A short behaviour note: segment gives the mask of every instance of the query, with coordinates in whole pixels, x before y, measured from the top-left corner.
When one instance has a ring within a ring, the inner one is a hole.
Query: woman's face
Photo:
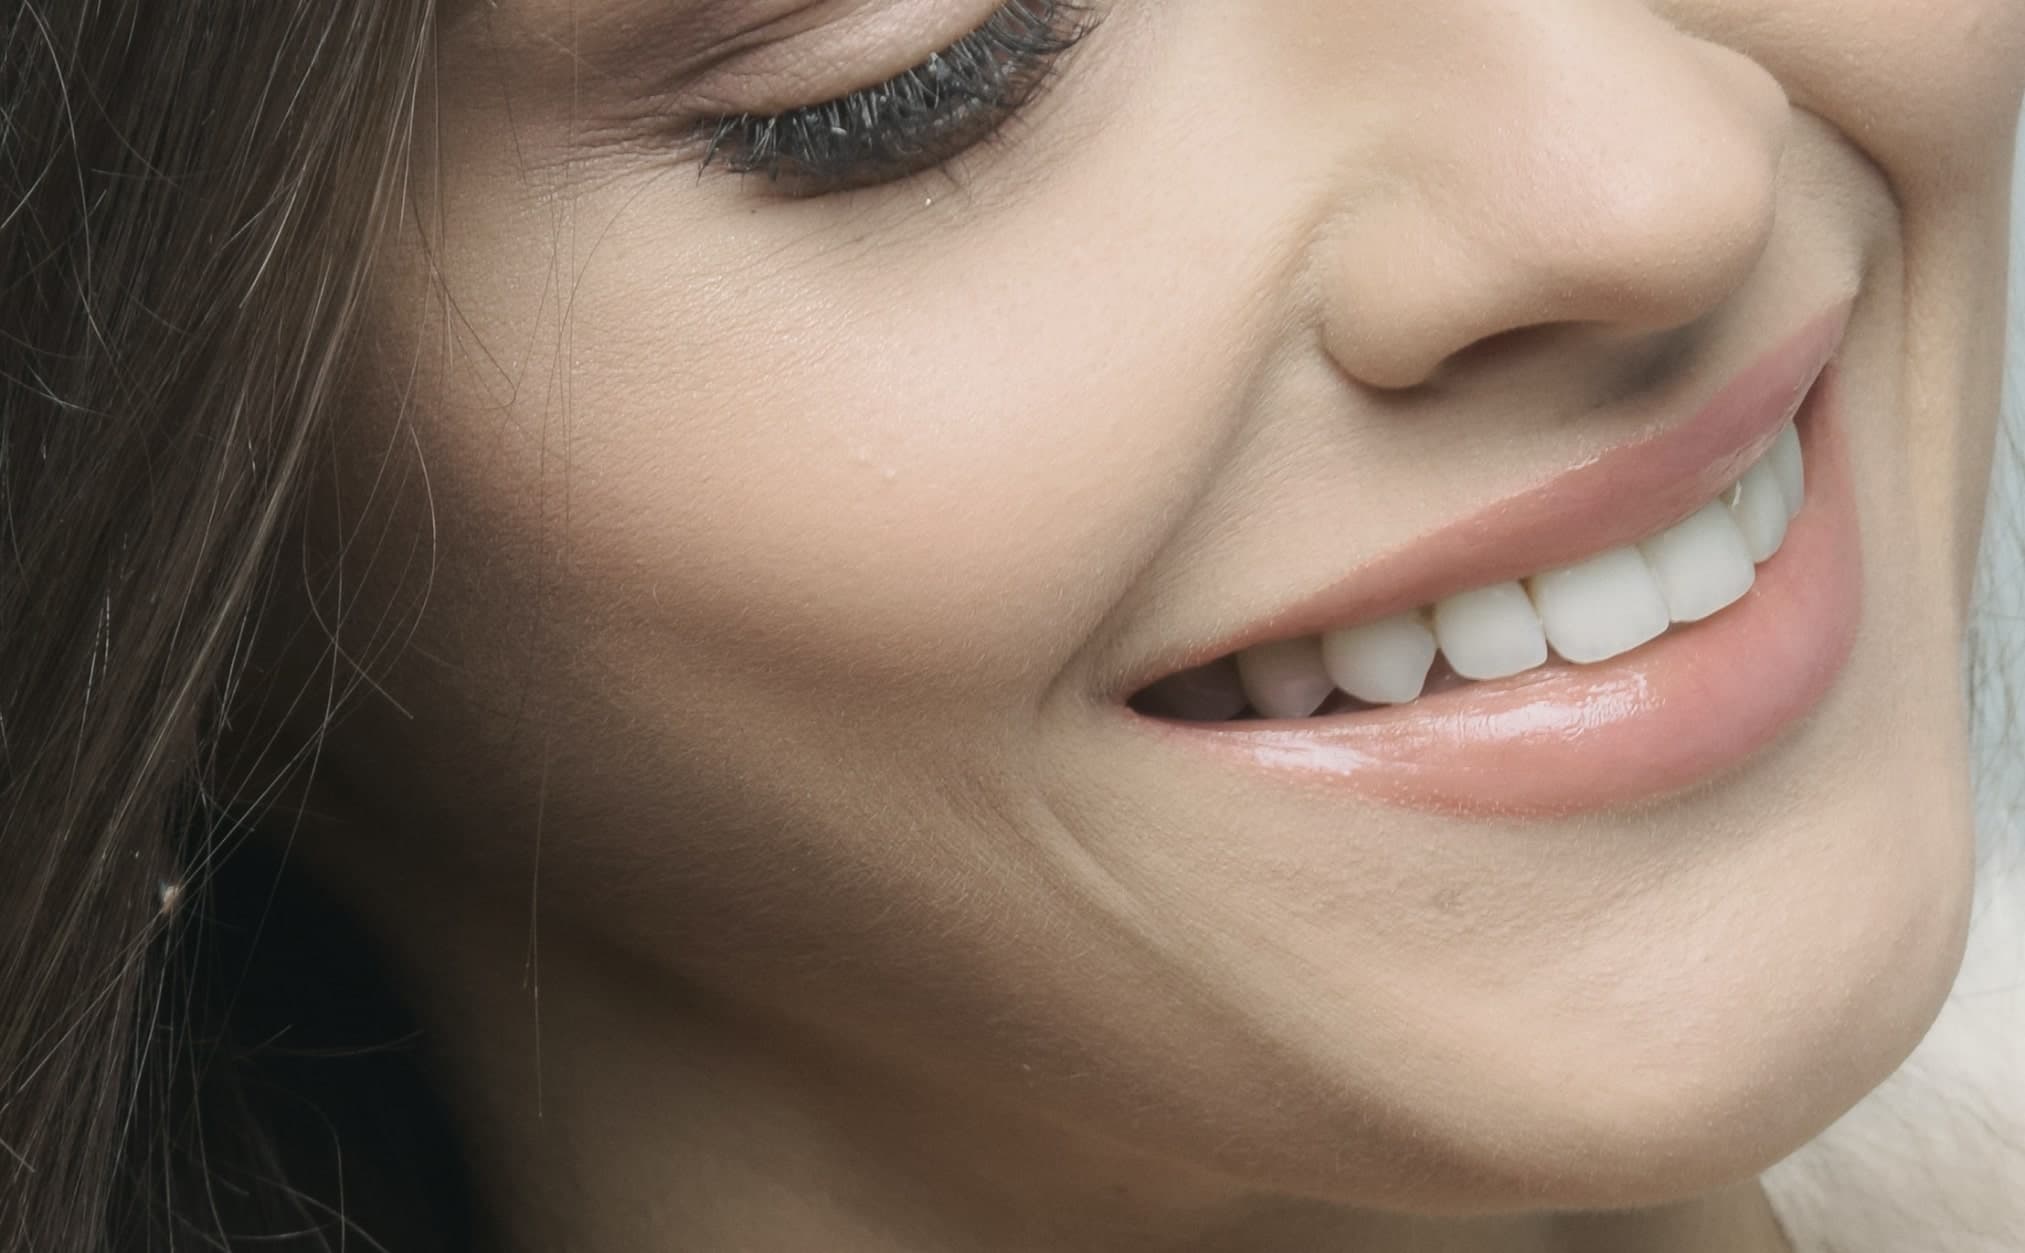
[[[867,108],[729,129],[710,164],[691,137],[718,115],[773,114],[865,89],[926,60],[991,17],[993,0],[498,0],[449,21],[412,216],[391,250],[334,506],[342,528],[396,504],[394,528],[345,550],[358,633],[426,581],[427,604],[327,752],[357,838],[344,858],[442,887],[440,913],[398,922],[414,979],[451,986],[465,959],[432,926],[525,949],[534,884],[544,952],[611,953],[814,1043],[1054,1126],[1062,1141],[1149,1155],[1253,1187],[1429,1212],[1652,1202],[1747,1176],[1798,1146],[1892,1070],[1947,989],[1963,934],[1971,842],[1958,674],[1996,405],[2010,145],[2025,79],[2025,9],[2011,0],[1118,1],[1064,54],[1078,14],[1035,0],[941,63],[947,82],[1025,99],[945,107],[892,91],[878,117],[929,115],[925,127],[865,131]],[[1799,475],[1778,433],[1798,407]]]

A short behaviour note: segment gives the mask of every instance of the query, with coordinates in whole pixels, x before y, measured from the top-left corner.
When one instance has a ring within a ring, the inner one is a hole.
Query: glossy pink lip
[[[1433,576],[1446,592],[1527,573],[1641,537],[1705,503],[1746,468],[1793,410],[1793,388],[1800,388],[1800,427],[1808,474],[1806,504],[1745,598],[1704,622],[1674,628],[1641,649],[1590,667],[1555,664],[1508,679],[1462,686],[1401,706],[1298,720],[1187,723],[1130,715],[1174,748],[1382,802],[1455,815],[1545,817],[1633,804],[1686,787],[1742,763],[1818,705],[1851,653],[1860,613],[1862,572],[1856,508],[1846,460],[1836,371],[1825,363],[1839,341],[1847,310],[1816,321],[1746,372],[1690,423],[1598,458],[1549,484],[1437,533],[1427,556],[1414,544],[1410,557],[1417,563],[1549,509],[1556,516],[1536,534],[1510,536],[1495,553],[1463,555]],[[1427,573],[1405,573],[1397,553],[1379,571],[1276,619],[1254,639],[1289,638],[1352,621],[1426,602]],[[1576,549],[1564,508],[1591,518],[1628,483],[1644,502],[1634,525],[1617,515],[1584,531]]]
[[[1281,610],[1216,643],[1193,650],[1139,676],[1126,690],[1135,692],[1158,679],[1235,653],[1254,644],[1310,636],[1416,608],[1464,590],[1533,575],[1651,535],[1690,515],[1728,487],[1760,456],[1797,410],[1841,340],[1851,308],[1844,302],[1817,316],[1744,370],[1688,420],[1612,449],[1367,563],[1335,585]]]

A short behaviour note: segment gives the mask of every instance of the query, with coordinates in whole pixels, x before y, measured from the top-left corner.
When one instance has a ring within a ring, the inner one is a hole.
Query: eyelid
[[[723,50],[685,84],[669,103],[691,116],[739,113],[764,114],[782,112],[872,87],[906,71],[990,18],[1003,0],[860,0],[848,12],[824,21],[817,10],[835,11],[838,5],[821,5],[797,15],[791,30],[783,31],[779,22],[753,31],[741,48]]]

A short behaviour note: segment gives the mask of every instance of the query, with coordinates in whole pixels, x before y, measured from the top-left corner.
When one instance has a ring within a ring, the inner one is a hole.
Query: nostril
[[[1550,341],[1623,343],[1628,335],[1657,335],[1703,324],[1758,273],[1778,217],[1782,164],[1795,114],[1777,79],[1750,58],[1685,34],[1641,5],[1599,7],[1598,22],[1572,23],[1545,14],[1544,6],[1507,6],[1511,36],[1486,53],[1483,100],[1496,114],[1481,118],[1462,100],[1455,114],[1487,125],[1424,124],[1392,158],[1382,192],[1361,182],[1343,193],[1315,246],[1317,308],[1323,346],[1343,375],[1376,392],[1406,392],[1457,368],[1467,354],[1506,358],[1542,353]]]

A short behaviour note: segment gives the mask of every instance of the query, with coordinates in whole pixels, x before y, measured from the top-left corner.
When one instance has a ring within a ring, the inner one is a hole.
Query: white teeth
[[[1320,644],[1316,636],[1261,644],[1237,653],[1236,663],[1243,690],[1253,710],[1266,718],[1304,718],[1315,712],[1334,691],[1334,685],[1323,665]]]
[[[1547,658],[1547,643],[1541,623],[1523,588],[1514,581],[1459,593],[1437,603],[1433,612],[1434,632],[1444,655],[1457,674],[1473,680],[1502,678],[1543,664]]]
[[[1638,546],[1658,582],[1672,622],[1694,622],[1711,615],[1739,599],[1754,584],[1755,568],[1743,535],[1729,509],[1718,500],[1675,526]]]
[[[1664,633],[1671,624],[1701,621],[1740,600],[1755,585],[1756,566],[1776,554],[1805,499],[1804,453],[1796,428],[1789,421],[1762,455],[1727,492],[1675,526],[1641,541],[1524,580],[1466,590],[1425,608],[1317,636],[1265,643],[1160,681],[1144,692],[1144,711],[1192,720],[1221,721],[1238,716],[1246,706],[1267,719],[1306,718],[1320,709],[1337,689],[1369,704],[1403,704],[1420,698],[1440,653],[1455,676],[1470,680],[1502,679],[1545,664],[1551,649],[1569,663],[1590,664],[1628,652]]]
[[[1656,578],[1636,548],[1622,546],[1572,566],[1534,576],[1529,581],[1532,600],[1545,629],[1547,640],[1564,659],[1579,663],[1601,661],[1628,651],[1662,634],[1670,623],[1668,608]]]
[[[1767,456],[1752,466],[1724,498],[1734,517],[1753,561],[1761,563],[1777,552],[1783,540],[1788,520],[1787,501]]]
[[[1437,652],[1437,639],[1416,611],[1322,636],[1323,661],[1328,675],[1340,689],[1361,700],[1376,704],[1398,704],[1416,699],[1420,694]]]
[[[1789,519],[1800,511],[1804,502],[1804,462],[1796,426],[1789,422],[1781,431],[1766,458],[1771,463],[1787,503]]]

